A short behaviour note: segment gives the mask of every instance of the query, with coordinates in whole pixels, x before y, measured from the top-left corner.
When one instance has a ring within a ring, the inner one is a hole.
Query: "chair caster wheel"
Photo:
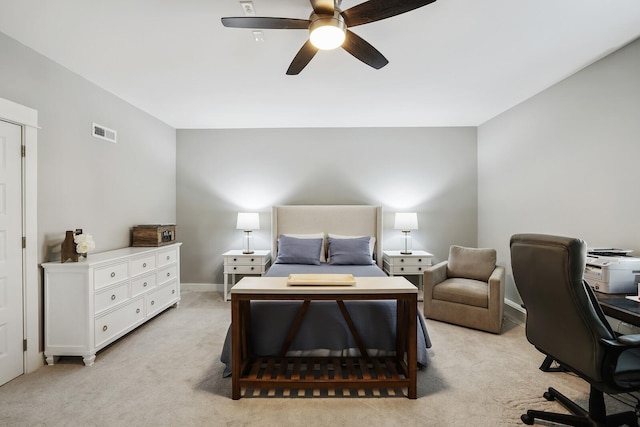
[[[534,419],[527,414],[524,414],[520,416],[523,423],[529,425],[533,425],[534,423]]]
[[[555,397],[548,391],[544,393],[543,396],[547,401],[554,401],[555,399]]]

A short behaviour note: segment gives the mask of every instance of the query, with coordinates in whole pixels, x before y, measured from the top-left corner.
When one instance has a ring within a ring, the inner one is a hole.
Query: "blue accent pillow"
[[[338,265],[369,265],[373,263],[372,257],[370,251],[370,237],[351,238],[328,238],[328,246],[330,258],[329,264]]]
[[[320,258],[323,242],[323,238],[313,239],[304,239],[285,236],[281,235],[278,241],[278,255],[275,263],[284,264],[297,264],[320,265]]]

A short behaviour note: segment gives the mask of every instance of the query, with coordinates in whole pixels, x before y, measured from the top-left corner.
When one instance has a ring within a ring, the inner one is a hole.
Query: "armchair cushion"
[[[436,285],[433,289],[433,298],[439,300],[447,301],[455,303],[485,308],[488,308],[488,288],[487,283],[472,279],[452,278],[444,281]]]
[[[490,276],[493,272],[496,266],[497,257],[495,249],[481,248],[470,248],[454,245],[452,245],[449,252],[447,277],[451,277],[472,279],[487,282]]]

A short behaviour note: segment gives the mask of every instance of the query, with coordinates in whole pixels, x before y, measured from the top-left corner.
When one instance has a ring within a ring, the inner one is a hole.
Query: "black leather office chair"
[[[510,242],[511,261],[514,280],[527,312],[526,333],[528,341],[544,354],[555,360],[564,368],[578,375],[590,384],[589,409],[585,410],[551,387],[543,396],[550,401],[557,400],[575,415],[552,413],[529,409],[521,418],[524,423],[533,425],[535,418],[573,426],[617,426],[621,425],[638,426],[637,413],[630,411],[607,416],[603,393],[615,394],[640,390],[640,335],[616,336],[607,322],[592,290],[582,279],[586,261],[586,244],[580,239],[555,236],[530,234],[513,235]]]

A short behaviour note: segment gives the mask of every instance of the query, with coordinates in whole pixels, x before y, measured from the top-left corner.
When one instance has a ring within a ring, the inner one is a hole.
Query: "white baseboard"
[[[526,311],[520,304],[513,301],[505,298],[504,303],[505,303],[504,312],[504,317],[516,323],[524,326],[526,319]]]
[[[223,284],[205,283],[180,283],[181,289],[186,290],[204,292],[218,292],[223,293]]]

